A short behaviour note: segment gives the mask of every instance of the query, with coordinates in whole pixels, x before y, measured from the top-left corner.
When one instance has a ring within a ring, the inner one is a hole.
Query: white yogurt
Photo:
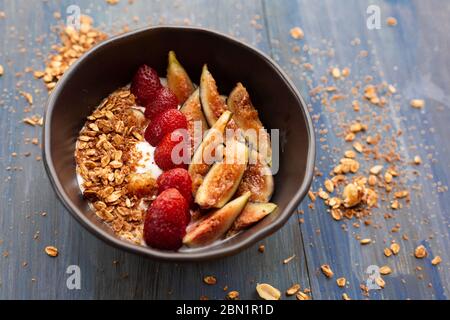
[[[142,154],[142,155],[138,162],[136,166],[136,173],[151,173],[156,180],[163,172],[157,165],[154,159],[155,147],[151,146],[148,142],[144,141],[140,141],[135,146],[136,150]]]

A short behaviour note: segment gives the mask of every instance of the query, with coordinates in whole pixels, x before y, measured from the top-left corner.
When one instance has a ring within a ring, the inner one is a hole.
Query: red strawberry
[[[182,240],[186,233],[186,228],[189,222],[188,218],[189,208],[186,200],[177,189],[172,188],[164,191],[152,202],[148,209],[144,225],[144,238],[146,243],[151,247],[164,250],[178,250],[182,245]]]
[[[168,134],[164,137],[156,148],[154,156],[156,164],[164,171],[166,171],[175,168],[187,168],[187,165],[190,159],[190,144],[189,135],[187,131],[183,130],[177,130],[173,132]]]
[[[158,187],[158,193],[161,193],[166,190],[172,188],[176,189],[184,196],[190,206],[193,202],[192,187],[192,181],[190,175],[186,169],[176,168],[171,170],[167,171],[160,175],[157,181]]]
[[[158,75],[156,71],[150,67],[146,65],[142,65],[138,70],[135,75],[132,81],[131,86],[131,92],[137,97],[137,102],[141,105],[145,105],[154,99],[157,93],[162,86]]]
[[[181,112],[176,109],[169,109],[157,117],[155,119],[147,128],[145,132],[145,139],[153,146],[157,146],[158,144],[164,136],[178,129],[187,129],[187,120],[185,115]]]
[[[157,116],[161,114],[165,111],[171,109],[178,109],[178,101],[174,93],[167,87],[163,87],[158,90],[153,100],[149,101],[146,105],[145,116],[149,119],[153,121]]]

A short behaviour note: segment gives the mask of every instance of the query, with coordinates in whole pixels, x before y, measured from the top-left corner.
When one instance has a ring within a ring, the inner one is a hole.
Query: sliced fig
[[[273,203],[252,203],[248,202],[247,204],[237,219],[236,219],[231,228],[227,233],[227,237],[234,235],[240,231],[248,228],[261,220],[274,211],[277,207],[277,205]]]
[[[194,92],[195,88],[192,82],[187,73],[183,67],[177,59],[174,51],[170,51],[168,59],[167,78],[167,84],[169,88],[174,93],[178,100],[180,104],[183,104],[191,95]]]
[[[192,94],[183,105],[180,110],[186,117],[188,124],[188,130],[190,135],[192,156],[195,152],[195,148],[202,139],[204,133],[208,128],[208,124],[206,120],[202,111],[199,95],[199,91],[197,88]],[[195,134],[195,129],[198,128],[198,138]]]
[[[215,156],[214,152],[220,152],[223,148],[218,145],[223,145],[223,137],[225,129],[232,115],[229,111],[225,111],[222,115],[211,129],[207,133],[201,144],[196,150],[192,158],[188,171],[191,177],[193,184],[193,195],[195,196],[199,187],[202,183],[204,178],[213,164],[209,161],[207,161],[206,157],[211,156]]]
[[[252,195],[251,194],[250,202],[265,203],[269,202],[274,190],[274,182],[271,170],[262,157],[256,150],[251,150],[249,153],[249,161],[248,165],[238,189],[237,194],[240,195],[250,191]]]
[[[233,118],[239,128],[250,133],[246,135],[246,138],[252,148],[263,154],[266,162],[270,164],[272,154],[270,137],[259,118],[258,113],[251,101],[249,94],[244,86],[240,83],[238,83],[231,93],[227,100],[227,107],[233,114]]]
[[[187,233],[183,239],[184,244],[190,247],[197,247],[210,244],[219,239],[227,232],[235,220],[240,214],[246,205],[250,196],[250,193],[246,193],[230,202],[220,209],[211,213],[191,228],[189,228]]]
[[[209,171],[196,193],[195,202],[202,208],[221,208],[232,198],[239,186],[247,166],[248,160],[248,149],[245,143],[243,143],[237,140],[228,140],[226,146],[224,159],[220,162],[216,162]]]
[[[200,97],[202,108],[207,120],[209,125],[212,127],[218,119],[227,108],[225,101],[218,91],[216,83],[212,75],[209,71],[207,65],[204,65],[200,81]]]

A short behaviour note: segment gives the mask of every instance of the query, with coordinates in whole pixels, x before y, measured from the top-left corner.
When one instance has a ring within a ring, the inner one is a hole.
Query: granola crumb
[[[440,256],[436,256],[432,259],[431,263],[433,263],[431,264],[435,266],[441,263],[442,261],[441,257]]]
[[[258,248],[258,250],[260,253],[264,253],[265,251],[265,247],[262,243]]]
[[[213,276],[205,276],[203,279],[204,283],[208,285],[215,285],[217,283],[217,279]]]
[[[337,279],[336,282],[338,286],[339,287],[345,287],[346,283],[346,278],[342,277],[341,277]]]
[[[419,259],[425,258],[427,256],[427,252],[426,248],[422,245],[420,245],[415,249],[414,254],[414,256]]]
[[[388,17],[386,21],[388,26],[396,26],[397,24],[397,19],[393,17]]]
[[[289,296],[295,295],[301,288],[300,284],[295,284],[290,287],[290,288],[286,290],[286,295]]]
[[[4,72],[4,68],[0,63],[0,77],[3,76]]]
[[[381,266],[379,270],[380,274],[385,275],[391,274],[392,273],[392,269],[388,266]]]
[[[226,299],[229,300],[239,300],[239,292],[237,291],[231,291],[226,295]]]
[[[390,249],[394,255],[397,255],[399,253],[400,249],[400,245],[397,243],[392,243],[390,247]]]
[[[311,300],[311,297],[307,294],[305,292],[299,291],[296,295],[296,299],[299,300]]]
[[[421,157],[417,155],[418,156],[415,156],[413,160],[414,162],[414,164],[419,165],[422,163]]]
[[[291,37],[297,40],[302,40],[304,37],[304,31],[299,27],[295,27],[291,29],[290,32]]]
[[[293,260],[296,256],[295,254],[283,260],[283,264],[287,264]]]
[[[334,274],[331,268],[328,264],[324,264],[320,267],[322,272],[327,278],[331,278],[335,275]]]
[[[52,246],[48,246],[45,248],[45,252],[48,256],[53,257],[57,257],[59,253],[58,249],[56,247]]]
[[[411,108],[412,107],[418,109],[424,108],[425,106],[425,101],[421,99],[414,99],[410,101]]]
[[[347,293],[343,293],[342,295],[342,299],[347,301],[351,300],[351,299]]]

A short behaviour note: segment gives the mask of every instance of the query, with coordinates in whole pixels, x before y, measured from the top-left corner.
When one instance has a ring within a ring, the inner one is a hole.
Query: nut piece
[[[281,296],[281,294],[279,290],[275,288],[268,284],[262,283],[264,284],[257,284],[256,289],[257,292],[260,297],[265,300],[279,300]]]
[[[286,294],[287,296],[291,296],[297,293],[301,288],[300,284],[295,284],[292,286],[288,289],[287,288]]]
[[[443,261],[442,260],[440,256],[437,256],[433,258],[431,262],[434,266],[439,264]]]
[[[344,188],[343,193],[344,201],[344,205],[347,209],[348,208],[358,205],[361,201],[364,193],[363,192],[362,188],[358,186],[354,183],[350,183]]]
[[[326,277],[328,278],[332,278],[334,275],[333,270],[332,272],[331,267],[327,264],[325,264],[321,266],[321,270]]]
[[[366,245],[371,243],[372,241],[371,239],[367,238],[360,240],[360,242],[362,245]]]
[[[339,278],[336,281],[336,282],[339,287],[344,287],[346,284],[346,279],[343,277]]]
[[[415,257],[419,259],[425,258],[427,255],[427,251],[425,247],[423,245],[419,245],[415,250],[414,253]]]
[[[424,107],[425,105],[425,101],[421,99],[414,99],[410,101],[410,102],[411,107],[418,109],[420,109]]]
[[[58,255],[58,249],[56,247],[52,246],[48,246],[45,248],[45,252],[48,256],[53,257],[57,257]]]
[[[304,31],[299,27],[295,27],[290,30],[290,34],[292,37],[292,38],[300,40],[304,38]]]
[[[217,279],[213,276],[205,276],[203,280],[204,282],[205,283],[209,285],[215,285],[217,283]]]

